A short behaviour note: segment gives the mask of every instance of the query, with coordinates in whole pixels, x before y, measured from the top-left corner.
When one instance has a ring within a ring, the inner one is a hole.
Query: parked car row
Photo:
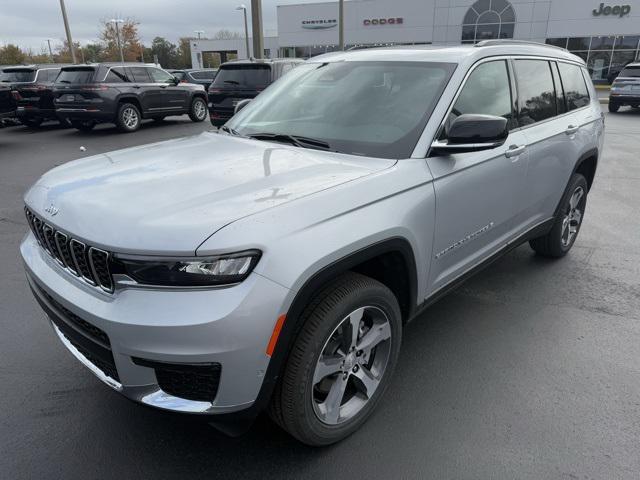
[[[0,74],[0,118],[15,117],[23,124],[33,128],[48,120],[57,120],[83,131],[89,131],[100,123],[114,123],[122,132],[132,132],[140,128],[142,119],[161,120],[168,116],[188,114],[193,122],[205,121],[207,114],[207,93],[203,85],[180,80],[175,76],[153,64],[130,63],[124,62],[75,65],[55,65],[51,64],[7,67]]]

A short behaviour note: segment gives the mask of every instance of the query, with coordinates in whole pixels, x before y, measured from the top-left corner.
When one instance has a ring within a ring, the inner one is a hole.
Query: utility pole
[[[60,0],[60,5],[62,13],[64,25],[66,33],[68,43],[72,59],[72,63],[77,64],[71,33],[68,21],[64,0]]]
[[[201,34],[204,34],[205,32],[201,30],[198,30],[193,32],[196,33],[198,35],[198,39],[201,39]]]
[[[339,50],[344,51],[344,0],[339,0],[339,18],[338,22],[339,30]]]
[[[259,59],[263,58],[264,50],[262,23],[262,9],[261,0],[251,0],[252,16],[253,51],[253,56]]]
[[[124,62],[123,50],[120,36],[119,25],[120,23],[124,23],[124,19],[111,19],[111,22],[115,24],[117,40],[117,43],[120,54],[120,59],[123,64]]]
[[[236,10],[243,10],[244,20],[245,41],[246,51],[246,58],[250,58],[250,53],[249,42],[248,31],[247,14],[247,10],[246,5],[242,4],[237,7],[236,6]]]
[[[49,39],[47,39],[48,46],[49,52],[51,62],[52,64],[54,60],[53,57],[51,45],[51,40]]]

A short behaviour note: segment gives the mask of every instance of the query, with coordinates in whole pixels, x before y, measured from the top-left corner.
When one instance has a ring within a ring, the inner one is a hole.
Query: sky
[[[144,43],[148,45],[155,36],[162,36],[175,43],[178,38],[185,36],[196,36],[194,30],[204,30],[209,36],[221,29],[244,31],[242,12],[234,9],[243,2],[250,8],[251,0],[65,0],[73,40],[83,44],[98,40],[100,19],[123,18],[133,18],[139,22],[139,32]],[[0,0],[0,46],[10,43],[17,44],[24,48],[32,48],[35,54],[47,46],[47,39],[51,39],[53,45],[60,44],[65,35],[59,0]],[[311,3],[315,0],[262,0],[263,12],[263,29],[265,35],[273,35],[277,32],[276,5],[300,3]]]

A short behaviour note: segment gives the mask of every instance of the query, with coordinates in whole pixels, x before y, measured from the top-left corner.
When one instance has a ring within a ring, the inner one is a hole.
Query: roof
[[[584,60],[562,48],[533,42],[509,40],[491,40],[472,45],[437,46],[431,45],[419,45],[386,47],[327,53],[311,58],[309,61],[427,61],[449,63],[462,63],[466,61],[473,61],[490,56],[509,55],[529,55],[555,58],[567,60],[584,65]]]
[[[292,63],[300,63],[305,60],[298,58],[278,58],[268,59],[270,58],[262,59],[250,58],[248,59],[244,59],[232,60],[224,63],[220,66],[232,64],[269,64],[285,62]]]
[[[66,66],[70,66],[72,64],[62,64],[46,63],[44,64],[38,64],[20,65],[16,65],[4,67],[0,68],[4,72],[8,72],[12,71],[29,69],[33,70],[49,68],[61,68]]]
[[[212,71],[218,71],[218,68],[185,68],[183,69],[164,69],[167,71],[171,73],[172,72],[191,72]]]
[[[98,63],[73,64],[64,65],[64,67],[73,68],[78,68],[87,67],[98,68],[101,66],[113,67],[114,66],[148,66],[155,67],[159,66],[153,63],[129,62],[102,62]]]

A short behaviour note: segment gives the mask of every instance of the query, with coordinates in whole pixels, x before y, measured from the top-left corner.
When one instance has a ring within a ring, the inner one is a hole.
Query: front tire
[[[401,313],[396,297],[386,286],[368,277],[350,272],[341,276],[321,291],[310,303],[302,314],[303,327],[292,348],[282,377],[273,396],[269,414],[280,426],[303,443],[314,446],[328,445],[340,441],[358,429],[372,413],[388,385],[399,356],[402,331]]]
[[[549,233],[544,236],[534,239],[529,242],[532,249],[538,254],[546,257],[555,258],[560,258],[567,254],[573,245],[579,232],[584,215],[586,205],[588,186],[585,177],[580,174],[574,174],[571,178],[567,189],[561,201],[558,215],[552,228]]]
[[[189,112],[189,118],[194,122],[201,122],[205,120],[207,115],[207,105],[204,99],[200,97],[195,97],[192,101]]]
[[[116,125],[121,132],[130,133],[139,129],[141,124],[141,115],[137,106],[131,103],[124,103],[119,106],[116,121]]]

